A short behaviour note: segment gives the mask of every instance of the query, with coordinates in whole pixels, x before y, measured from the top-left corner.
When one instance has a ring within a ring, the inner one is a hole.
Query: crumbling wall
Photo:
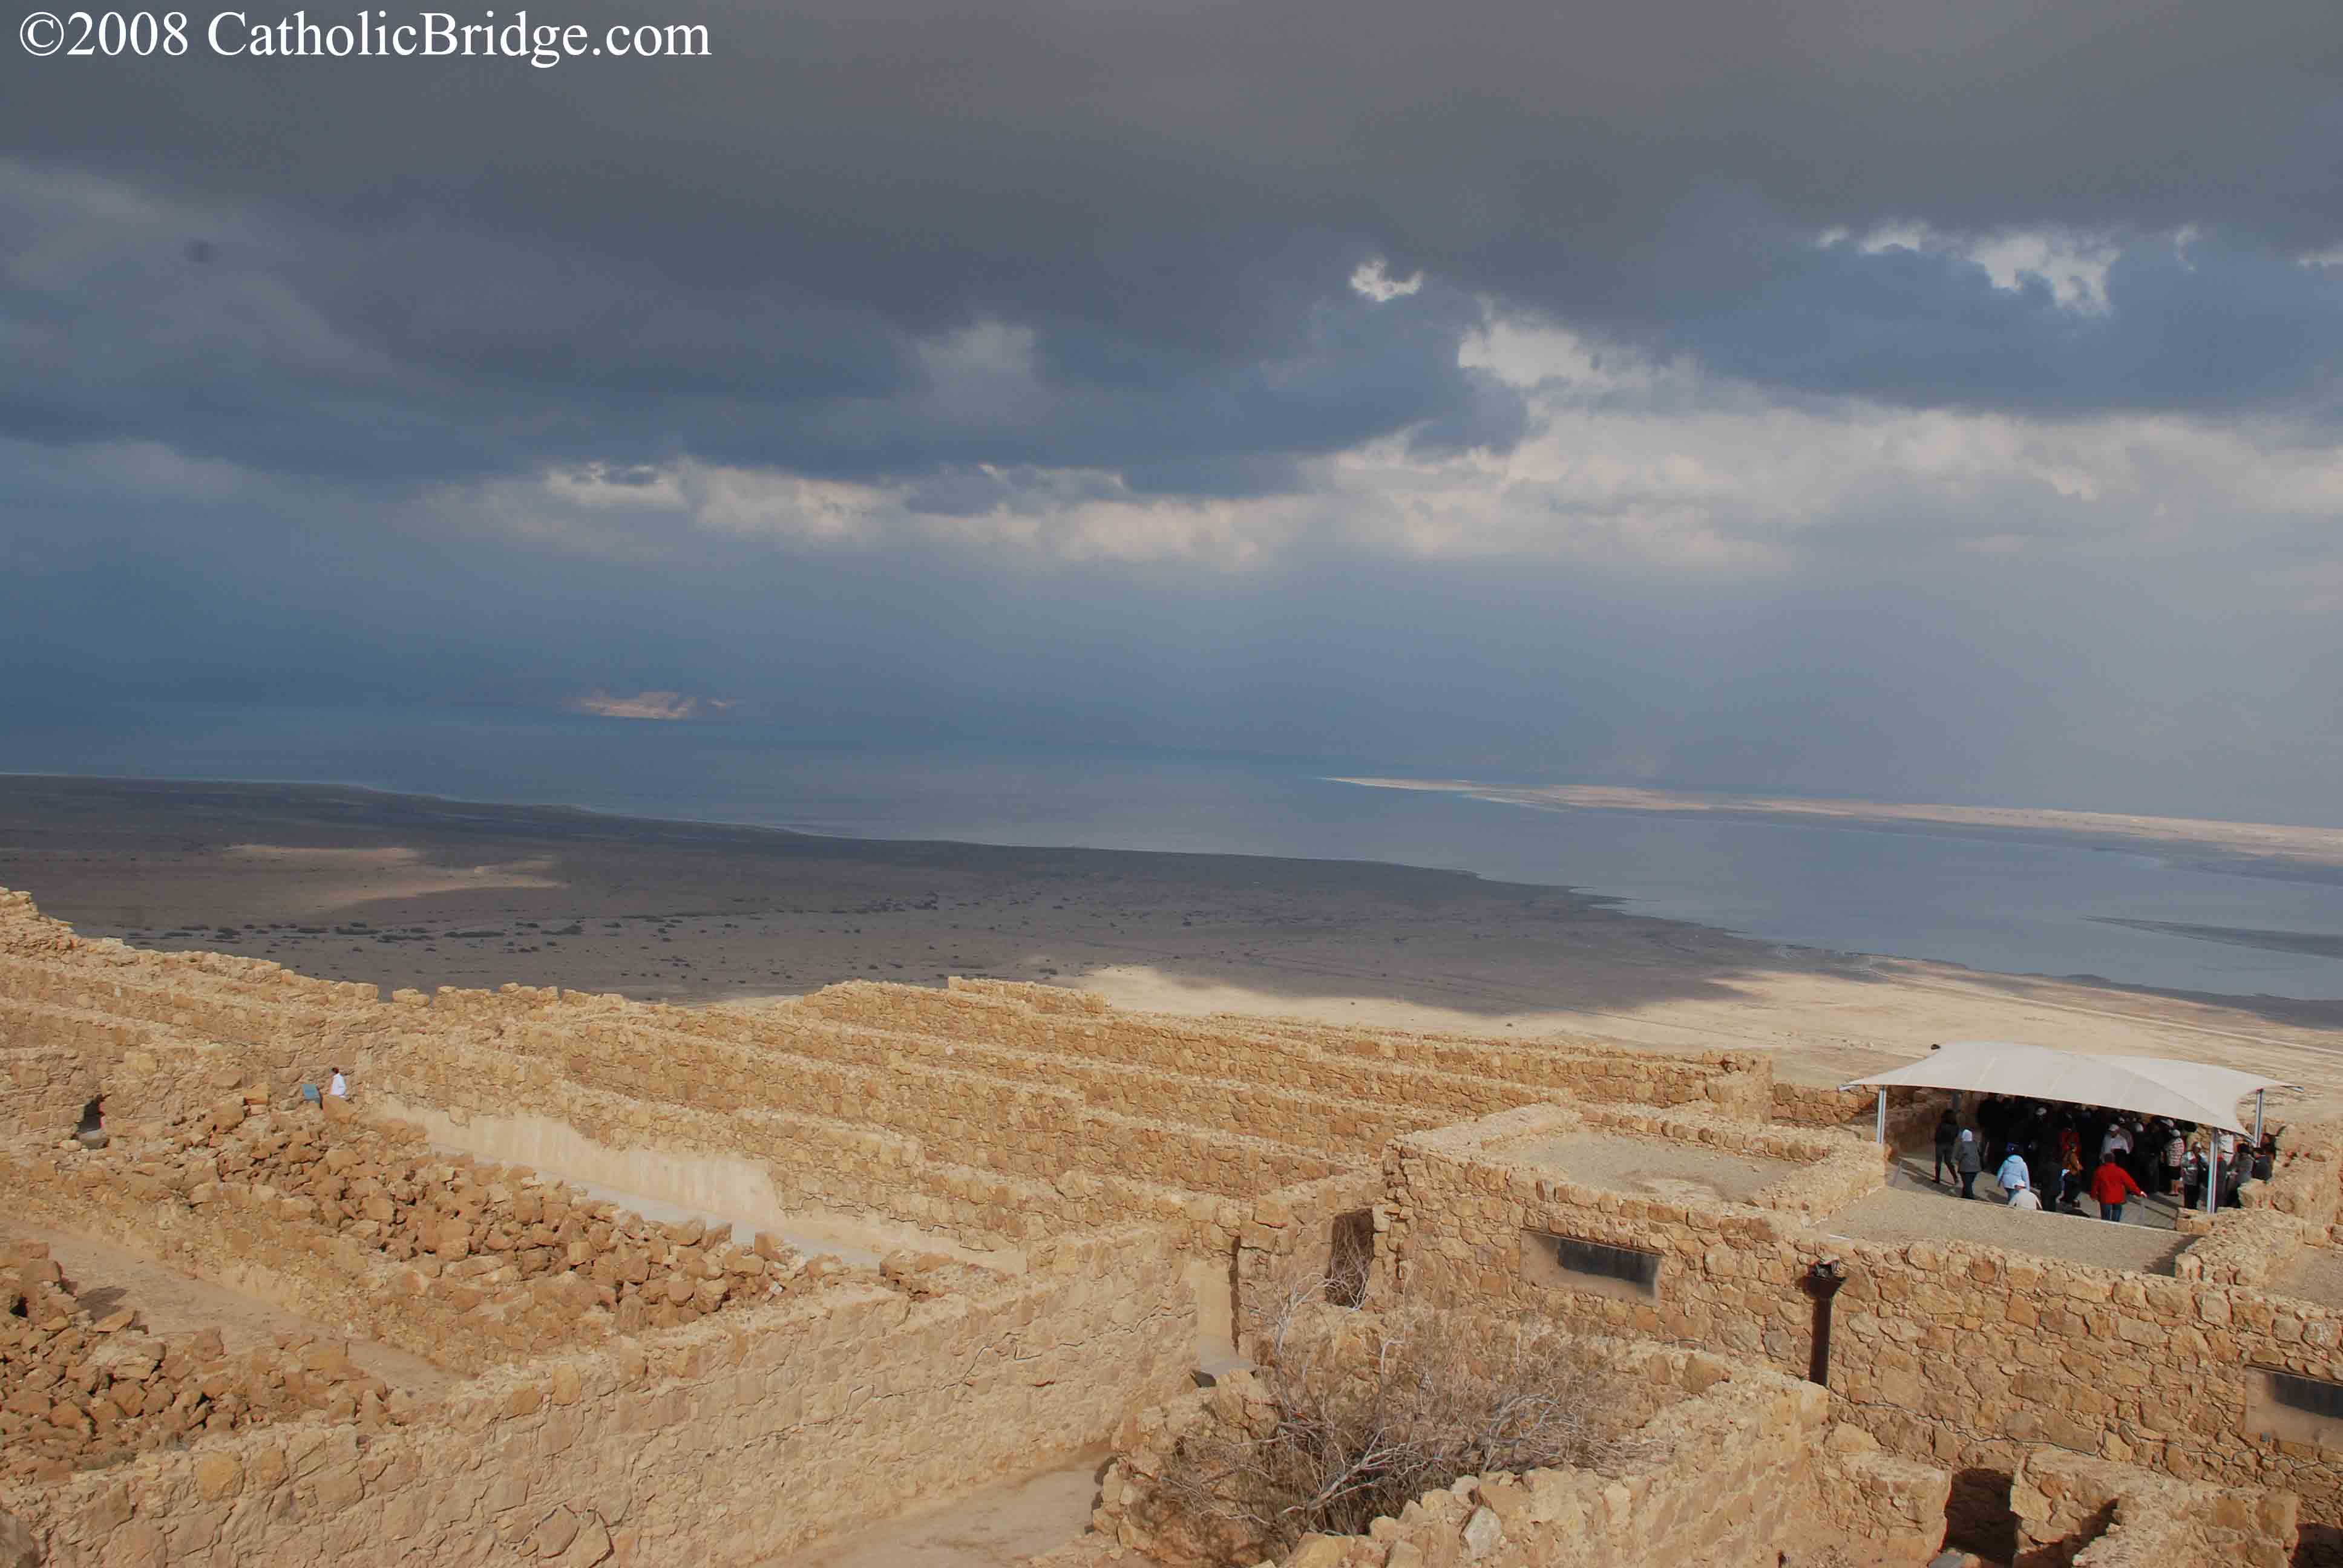
[[[875,1271],[806,1257],[768,1235],[753,1250],[703,1231],[698,1221],[658,1226],[524,1172],[475,1169],[469,1160],[446,1161],[350,1121],[238,1116],[228,1135],[201,1131],[181,1145],[110,1146],[105,1153],[0,1159],[0,1177],[17,1219],[106,1239],[196,1279],[257,1294],[452,1370],[468,1372],[618,1333],[666,1328],[765,1298],[879,1281]]]
[[[362,1441],[355,1426],[316,1423],[229,1435],[46,1486],[0,1487],[0,1511],[31,1533],[54,1566],[166,1560],[203,1568],[338,1562],[432,1563],[501,1551],[564,1564],[665,1560],[747,1563],[781,1556],[848,1522],[882,1517],[1103,1442],[1123,1417],[1185,1385],[1193,1340],[1193,1315],[1158,1239],[1142,1231],[1106,1234],[1057,1245],[1032,1274],[971,1293],[924,1302],[870,1288],[763,1306],[659,1335],[491,1373],[455,1392],[435,1417]]]
[[[1830,1399],[1813,1385],[1697,1352],[1597,1341],[1581,1348],[1615,1372],[1618,1396],[1641,1402],[1628,1420],[1642,1416],[1620,1461],[1610,1470],[1560,1469],[1467,1477],[1421,1497],[1361,1537],[1308,1537],[1283,1559],[1285,1568],[1420,1568],[1468,1561],[1500,1568],[1715,1568],[1780,1563],[1784,1547],[1803,1548],[1821,1528],[1852,1525],[1854,1538],[1918,1561],[1942,1541],[1946,1473],[1883,1454],[1865,1433],[1829,1426]],[[1157,1481],[1182,1439],[1201,1424],[1259,1431],[1275,1419],[1265,1388],[1246,1373],[1140,1417],[1118,1435],[1118,1458],[1105,1477],[1091,1537],[1037,1561],[1036,1568],[1093,1568],[1118,1562],[1193,1562],[1193,1538],[1160,1498]]]
[[[155,1335],[130,1307],[106,1311],[101,1281],[68,1282],[44,1242],[0,1242],[0,1479],[52,1482],[149,1450],[318,1412],[374,1432],[414,1418],[414,1402],[353,1366],[339,1342],[287,1332],[277,1343],[230,1354],[216,1329]]]
[[[2019,1523],[2017,1568],[2130,1568],[2134,1565],[2223,1564],[2225,1568],[2289,1568],[2297,1547],[2298,1499],[2283,1492],[2189,1484],[2125,1465],[2040,1447],[2026,1453],[2014,1478],[2011,1503]]]

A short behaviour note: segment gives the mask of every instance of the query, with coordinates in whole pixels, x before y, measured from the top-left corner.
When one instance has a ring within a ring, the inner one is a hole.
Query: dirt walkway
[[[1087,1529],[1106,1454],[1101,1452],[1006,1486],[988,1490],[819,1547],[811,1553],[768,1560],[760,1568],[1008,1568],[1075,1539]]]
[[[465,1380],[407,1352],[359,1340],[258,1297],[186,1278],[136,1253],[110,1243],[35,1227],[0,1222],[0,1239],[46,1242],[90,1316],[101,1316],[126,1306],[137,1310],[149,1332],[162,1335],[216,1327],[231,1353],[271,1342],[279,1331],[296,1331],[348,1343],[351,1361],[388,1385],[426,1400],[436,1399]]]

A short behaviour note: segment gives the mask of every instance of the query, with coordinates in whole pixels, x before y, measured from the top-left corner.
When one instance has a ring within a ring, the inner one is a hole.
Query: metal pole
[[[2256,1111],[2254,1138],[2255,1147],[2258,1152],[2264,1142],[2264,1119],[2266,1090],[2258,1090],[2256,1096]]]
[[[2207,1131],[2206,1202],[2206,1211],[2209,1220],[2217,1214],[2217,1183],[2220,1162],[2218,1151],[2219,1131],[2208,1126]]]
[[[1828,1388],[1833,1315],[1833,1300],[1845,1281],[1844,1267],[1837,1259],[1824,1259],[1811,1265],[1806,1277],[1807,1288],[1815,1302],[1814,1327],[1810,1355],[1809,1382]]]
[[[1884,1146],[1886,1141],[1887,1101],[1885,1088],[1882,1087],[1878,1091],[1876,1101],[1876,1124],[1875,1141]]]

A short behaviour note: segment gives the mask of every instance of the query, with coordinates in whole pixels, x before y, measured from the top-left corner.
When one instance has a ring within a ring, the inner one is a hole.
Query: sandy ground
[[[1077,1538],[1087,1530],[1106,1453],[1073,1459],[1059,1468],[893,1520],[865,1533],[822,1543],[810,1557],[799,1554],[769,1560],[768,1568],[1008,1568]]]
[[[1565,890],[1367,863],[828,839],[760,829],[619,819],[555,809],[484,806],[323,788],[0,778],[0,886],[20,888],[84,931],[163,949],[211,949],[270,958],[307,973],[398,986],[550,984],[680,1002],[749,1001],[857,978],[938,985],[950,973],[1079,985],[1125,1007],[1194,1014],[1223,1010],[1525,1038],[1564,1030],[1653,1047],[1772,1050],[1786,1079],[1828,1084],[1913,1057],[1943,1039],[1987,1038],[2220,1061],[2316,1086],[2308,1101],[2278,1097],[2273,1115],[2343,1114],[2343,1003],[2189,997],[1752,941],[1697,926],[1631,915]]]
[[[2330,1248],[2308,1249],[2273,1286],[2275,1290],[2332,1308],[2343,1307],[2343,1252]]]
[[[137,1310],[149,1332],[164,1334],[217,1328],[230,1353],[269,1343],[278,1331],[305,1332],[348,1344],[351,1362],[395,1389],[405,1389],[421,1399],[435,1399],[463,1380],[412,1354],[347,1336],[344,1332],[300,1316],[262,1297],[194,1281],[116,1245],[58,1231],[0,1222],[0,1238],[46,1242],[90,1316],[101,1316],[126,1306]]]
[[[1764,1188],[1795,1172],[1800,1167],[1787,1161],[1738,1155],[1654,1140],[1598,1135],[1539,1139],[1502,1146],[1503,1155],[1546,1165],[1576,1181],[1625,1192],[1659,1197],[1673,1201],[1749,1201]]]
[[[1523,787],[1481,785],[1471,781],[1356,778],[1340,780],[1368,787],[1466,795],[1485,800],[1551,809],[1580,809],[1836,821],[1875,827],[1954,827],[2001,836],[2053,841],[2172,847],[2240,862],[2329,880],[2343,865],[2343,829],[2092,812],[2040,808],[2010,808],[1677,792],[1629,787],[1582,786]]]

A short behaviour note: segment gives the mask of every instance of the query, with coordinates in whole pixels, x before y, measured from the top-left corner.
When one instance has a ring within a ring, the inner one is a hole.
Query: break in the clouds
[[[1973,792],[2137,789],[2217,748],[2240,798],[2299,814],[2333,796],[2337,712],[2315,670],[2338,663],[2343,492],[2343,27],[2328,1],[1983,0],[1956,5],[1338,5],[857,3],[694,6],[710,56],[661,61],[16,60],[0,113],[0,645],[69,686],[389,697],[734,689],[791,712],[814,681],[878,713],[999,703],[1076,731],[1111,717],[1136,739],[1482,754],[1694,782],[1860,789],[1931,772]],[[553,18],[599,28],[616,13],[597,0]]]

